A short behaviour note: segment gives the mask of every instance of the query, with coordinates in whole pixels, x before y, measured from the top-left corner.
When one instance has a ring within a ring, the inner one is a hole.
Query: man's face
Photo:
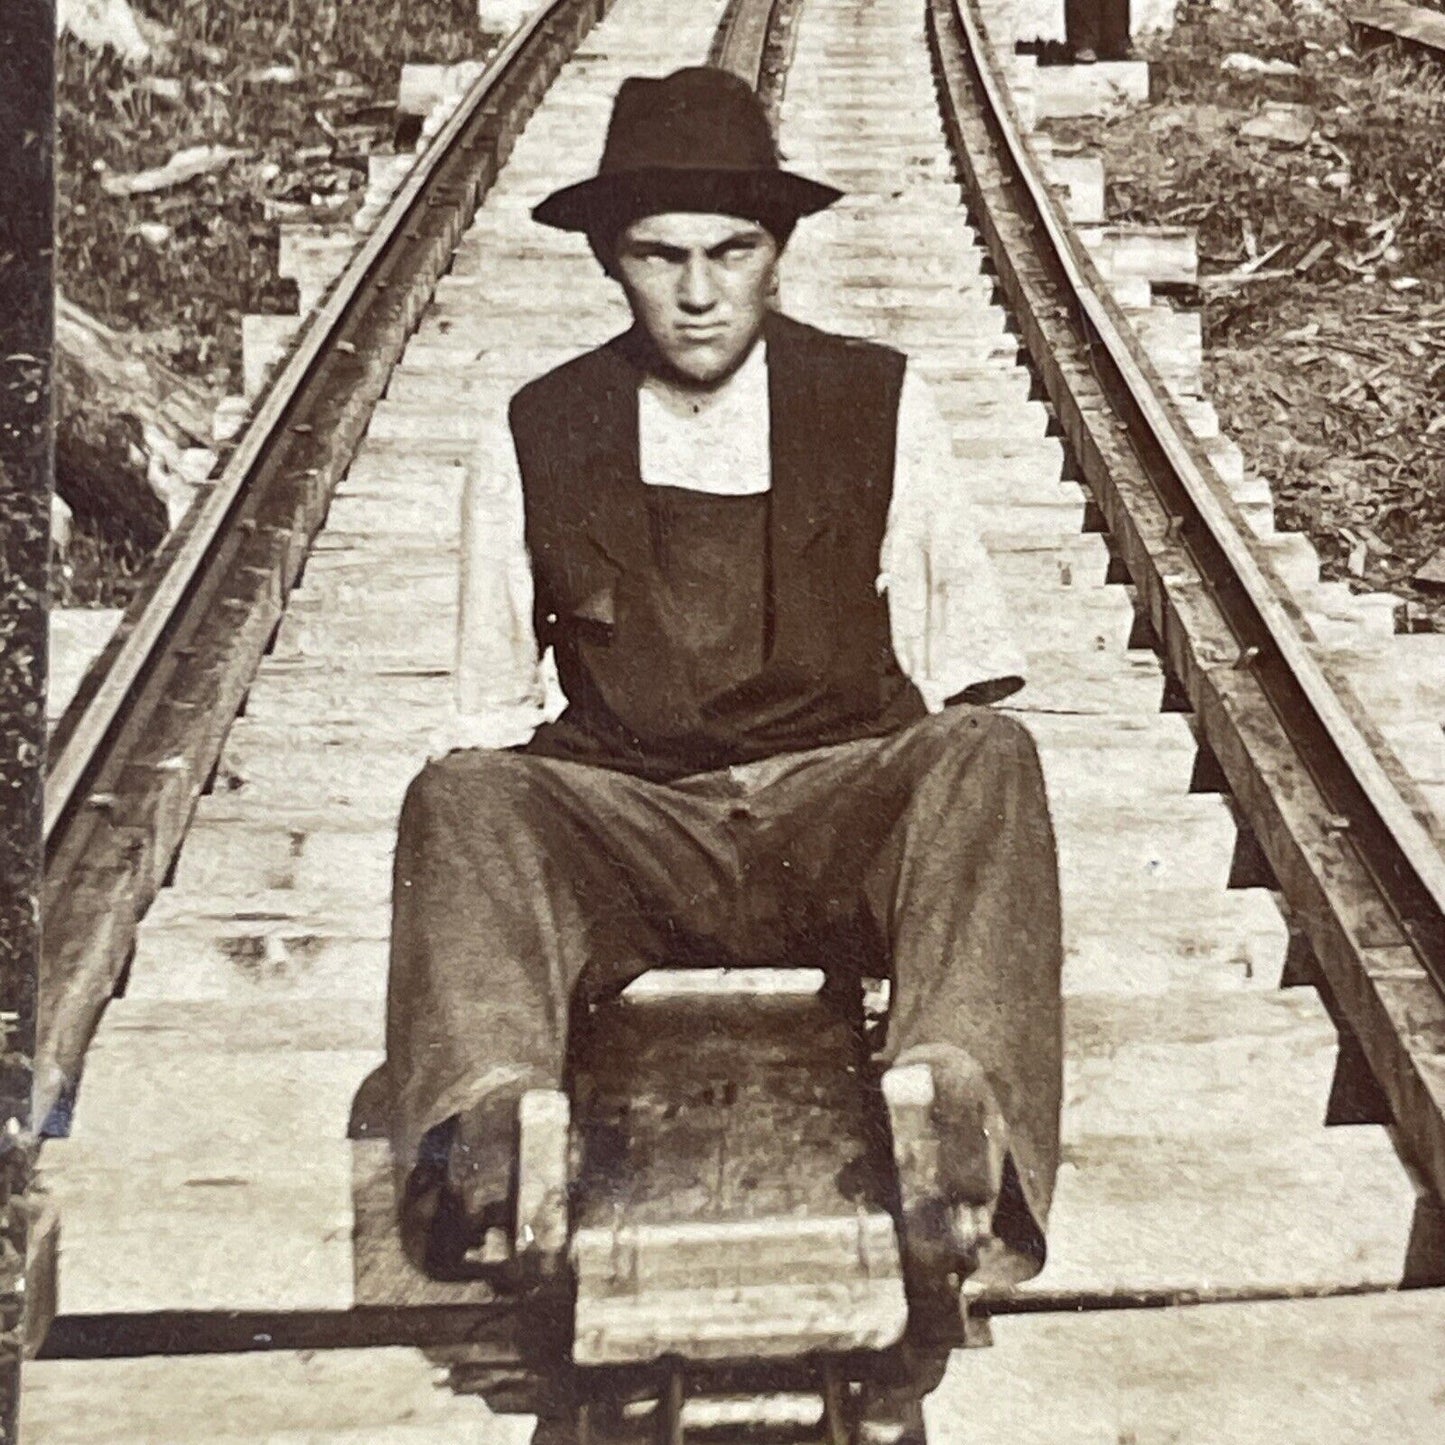
[[[683,382],[708,388],[725,380],[745,359],[760,331],[775,278],[779,247],[769,232],[753,221],[720,214],[667,213],[636,220],[620,234],[617,250],[617,273],[635,318],[650,337],[664,366]]]

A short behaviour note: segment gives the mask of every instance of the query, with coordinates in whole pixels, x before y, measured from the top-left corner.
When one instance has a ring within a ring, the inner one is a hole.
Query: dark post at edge
[[[54,10],[52,0],[6,0],[0,8],[0,341],[0,677],[0,1442],[16,1441],[21,1352],[23,1348],[30,1181],[34,1158],[30,1112],[40,927],[41,811],[45,739],[46,612],[51,464],[50,357],[53,328],[53,171]]]

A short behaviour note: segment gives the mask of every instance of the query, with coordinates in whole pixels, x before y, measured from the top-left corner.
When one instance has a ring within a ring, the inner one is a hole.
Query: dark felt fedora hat
[[[555,228],[595,235],[618,229],[643,216],[666,211],[698,211],[740,215],[786,235],[798,218],[820,211],[842,197],[840,190],[781,169],[764,108],[744,80],[716,67],[690,67],[660,79],[629,77],[617,93],[597,175],[553,193],[533,209],[534,220]]]

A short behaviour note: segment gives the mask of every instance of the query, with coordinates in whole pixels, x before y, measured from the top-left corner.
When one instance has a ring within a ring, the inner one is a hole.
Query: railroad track
[[[1401,1422],[1395,1438],[1426,1439],[1443,1297],[1395,1289],[1441,1282],[1445,1015],[1438,984],[1438,854],[1424,851],[1295,611],[1039,186],[977,11],[954,0],[803,0],[778,112],[785,156],[847,188],[849,200],[799,229],[784,265],[783,305],[807,319],[901,344],[935,381],[1030,655],[1031,686],[1015,701],[1043,754],[1060,841],[1068,951],[1065,1152],[1044,1275],[994,1301],[995,1348],[958,1357],[928,1408],[935,1433],[1041,1440],[1247,1437],[1250,1408],[1299,1409],[1271,1439],[1358,1439],[1343,1402],[1375,1398]],[[575,136],[598,138],[620,77],[700,61],[724,22],[761,57],[755,8],[619,0],[594,29],[595,8],[558,0],[495,61],[336,291],[185,536],[149,613],[129,616],[106,680],[61,732],[48,805],[49,1035],[37,1069],[43,1111],[69,1137],[45,1145],[40,1174],[60,1211],[59,1316],[26,1384],[27,1440],[139,1439],[500,1440],[525,1426],[443,1388],[419,1348],[508,1341],[503,1312],[385,1297],[385,1264],[352,1247],[378,1146],[346,1141],[351,1096],[379,1055],[391,840],[406,780],[462,722],[498,742],[525,725],[501,646],[494,669],[454,677],[462,478],[518,382],[615,330],[624,310],[582,247],[543,235],[525,216],[531,202],[580,170]],[[1338,1351],[1344,1335],[1390,1363],[1373,1386]],[[505,566],[515,498],[496,497],[494,571]]]
[[[184,405],[166,420],[173,435],[164,450],[168,484],[166,503],[173,525],[190,506],[194,489],[213,473],[218,456],[210,444],[224,444],[236,436],[276,366],[283,362],[326,291],[379,219],[416,160],[415,138],[435,135],[484,65],[479,59],[448,64],[407,62],[401,67],[389,141],[366,152],[366,182],[359,206],[337,208],[286,202],[268,203],[268,217],[274,221],[277,276],[297,286],[297,312],[248,313],[240,318],[242,392],[213,401]],[[49,616],[46,716],[52,725],[64,715],[94,662],[104,652],[121,619],[120,608],[50,608]],[[70,509],[57,497],[58,525],[52,528],[62,554],[69,547]],[[479,27],[475,41],[479,49],[495,50],[498,37]],[[183,451],[177,440],[206,441]],[[503,16],[489,6],[492,24]]]

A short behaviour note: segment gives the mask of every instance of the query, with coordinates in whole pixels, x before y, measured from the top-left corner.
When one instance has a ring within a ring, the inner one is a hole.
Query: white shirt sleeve
[[[887,592],[893,647],[901,668],[917,686],[931,712],[969,690],[979,701],[992,701],[1023,686],[1025,659],[1011,631],[1004,594],[983,543],[968,491],[965,469],[953,455],[951,432],[924,380],[910,368],[905,374],[899,404],[894,484],[880,560],[879,590]]]
[[[546,685],[533,620],[534,582],[525,543],[520,472],[509,427],[504,424],[483,434],[468,460],[462,498],[460,580],[456,670],[456,716],[451,745],[498,745],[524,739],[542,718]]]

